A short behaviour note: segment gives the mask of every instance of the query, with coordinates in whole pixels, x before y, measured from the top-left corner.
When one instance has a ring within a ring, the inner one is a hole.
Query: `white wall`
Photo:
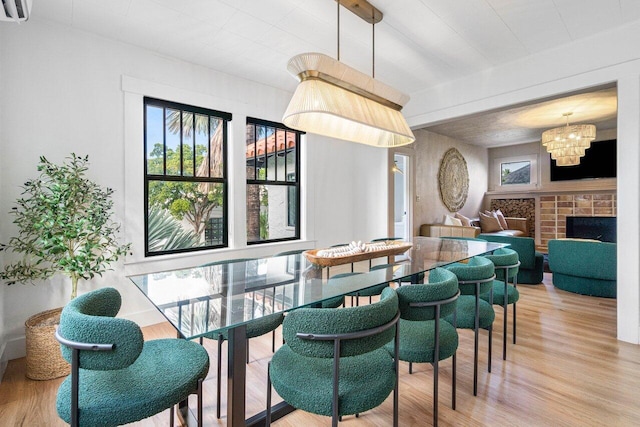
[[[415,127],[511,105],[614,82],[618,84],[618,175],[617,179],[618,197],[618,229],[625,232],[618,235],[618,339],[634,343],[640,343],[640,198],[639,190],[640,138],[640,43],[640,26],[634,23],[519,60],[452,82],[448,82],[412,95],[412,99],[405,110],[410,126]]]
[[[7,356],[5,350],[6,346],[5,323],[5,311],[4,307],[5,295],[5,286],[0,286],[0,310],[0,378],[2,378],[6,367],[6,362]],[[1,125],[4,121],[4,112],[5,108],[2,102],[0,102],[0,169],[3,165],[1,160],[4,156],[4,151],[2,141],[4,141],[4,126]],[[0,37],[0,82],[4,81],[4,60],[5,56],[4,52],[5,48],[4,38]],[[9,208],[0,196],[0,212],[6,212]],[[5,242],[7,238],[3,228],[0,223],[0,242]],[[4,193],[4,185],[3,174],[0,172],[0,195]],[[4,263],[2,257],[0,257],[0,268],[4,268]],[[3,93],[0,90],[0,95]]]
[[[418,234],[420,225],[427,224],[442,223],[445,215],[453,215],[443,203],[439,193],[438,176],[440,163],[446,151],[452,148],[456,148],[466,160],[469,177],[469,189],[467,199],[464,206],[460,209],[460,213],[469,217],[477,217],[487,188],[488,170],[488,152],[486,148],[470,145],[445,136],[423,130],[419,130],[414,132],[416,137],[415,150],[415,186],[414,219],[414,235]]]
[[[103,277],[81,285],[80,293],[106,285],[116,287],[123,295],[122,315],[146,325],[160,319],[156,311],[127,278],[128,274],[196,265],[206,260],[247,256],[260,256],[298,247],[321,247],[341,241],[365,240],[387,232],[386,193],[375,188],[386,189],[387,151],[306,134],[302,145],[303,217],[303,242],[246,247],[244,174],[245,120],[248,116],[279,122],[289,98],[289,93],[89,34],[34,19],[26,25],[0,25],[0,61],[1,67],[0,92],[0,236],[3,242],[16,231],[7,212],[19,194],[21,182],[35,175],[39,156],[44,155],[52,161],[60,162],[71,152],[89,155],[91,166],[88,176],[100,184],[114,188],[115,219],[123,224],[123,240],[132,241],[134,254]],[[149,95],[233,113],[229,141],[230,163],[241,165],[230,170],[230,229],[233,234],[231,248],[198,255],[164,256],[146,260],[143,252],[142,95]],[[0,319],[1,334],[9,359],[24,355],[23,324],[27,317],[44,310],[64,305],[69,299],[70,287],[65,278],[58,277],[36,285],[3,286]]]

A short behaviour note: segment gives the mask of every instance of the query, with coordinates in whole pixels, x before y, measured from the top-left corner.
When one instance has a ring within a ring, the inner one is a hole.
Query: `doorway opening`
[[[410,211],[409,201],[411,200],[409,196],[410,192],[409,186],[410,180],[410,157],[404,154],[394,153],[393,177],[394,193],[393,215],[394,223],[394,236],[408,241],[411,237]]]

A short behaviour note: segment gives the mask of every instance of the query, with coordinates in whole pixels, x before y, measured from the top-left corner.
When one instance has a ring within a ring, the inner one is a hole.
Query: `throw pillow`
[[[488,233],[500,231],[504,231],[498,220],[495,216],[491,215],[487,215],[481,212],[479,212],[480,223],[482,232],[484,233]]]
[[[505,230],[507,230],[509,228],[503,213],[502,213],[500,209],[497,209],[494,213],[500,223],[501,227]]]
[[[462,226],[463,225],[461,220],[457,218],[455,218],[449,215],[445,215],[444,221],[444,225],[458,226]]]
[[[472,226],[471,221],[470,219],[464,216],[459,213],[455,213],[455,218],[461,221],[461,224],[468,227]]]

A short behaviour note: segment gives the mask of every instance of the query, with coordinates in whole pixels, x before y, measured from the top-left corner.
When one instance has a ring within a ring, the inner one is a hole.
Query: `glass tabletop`
[[[322,269],[311,263],[302,254],[271,257],[233,262],[220,262],[204,266],[132,276],[129,278],[175,327],[183,337],[190,339],[250,322],[270,314],[284,312],[301,307],[319,305],[324,300],[362,290],[387,282],[396,281],[445,265],[487,253],[508,245],[490,242],[422,237],[414,237],[406,258],[388,267],[346,277],[328,279],[323,277]]]

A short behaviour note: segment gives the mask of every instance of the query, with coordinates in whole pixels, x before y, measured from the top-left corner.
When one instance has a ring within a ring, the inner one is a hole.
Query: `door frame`
[[[394,210],[395,200],[394,175],[393,169],[394,163],[395,154],[407,156],[407,170],[403,171],[406,179],[406,202],[407,212],[406,216],[407,222],[407,228],[410,238],[417,235],[413,225],[414,223],[413,217],[415,196],[415,152],[412,145],[408,147],[400,147],[388,150],[388,212],[387,216],[388,220],[388,235],[393,236],[395,232]]]

